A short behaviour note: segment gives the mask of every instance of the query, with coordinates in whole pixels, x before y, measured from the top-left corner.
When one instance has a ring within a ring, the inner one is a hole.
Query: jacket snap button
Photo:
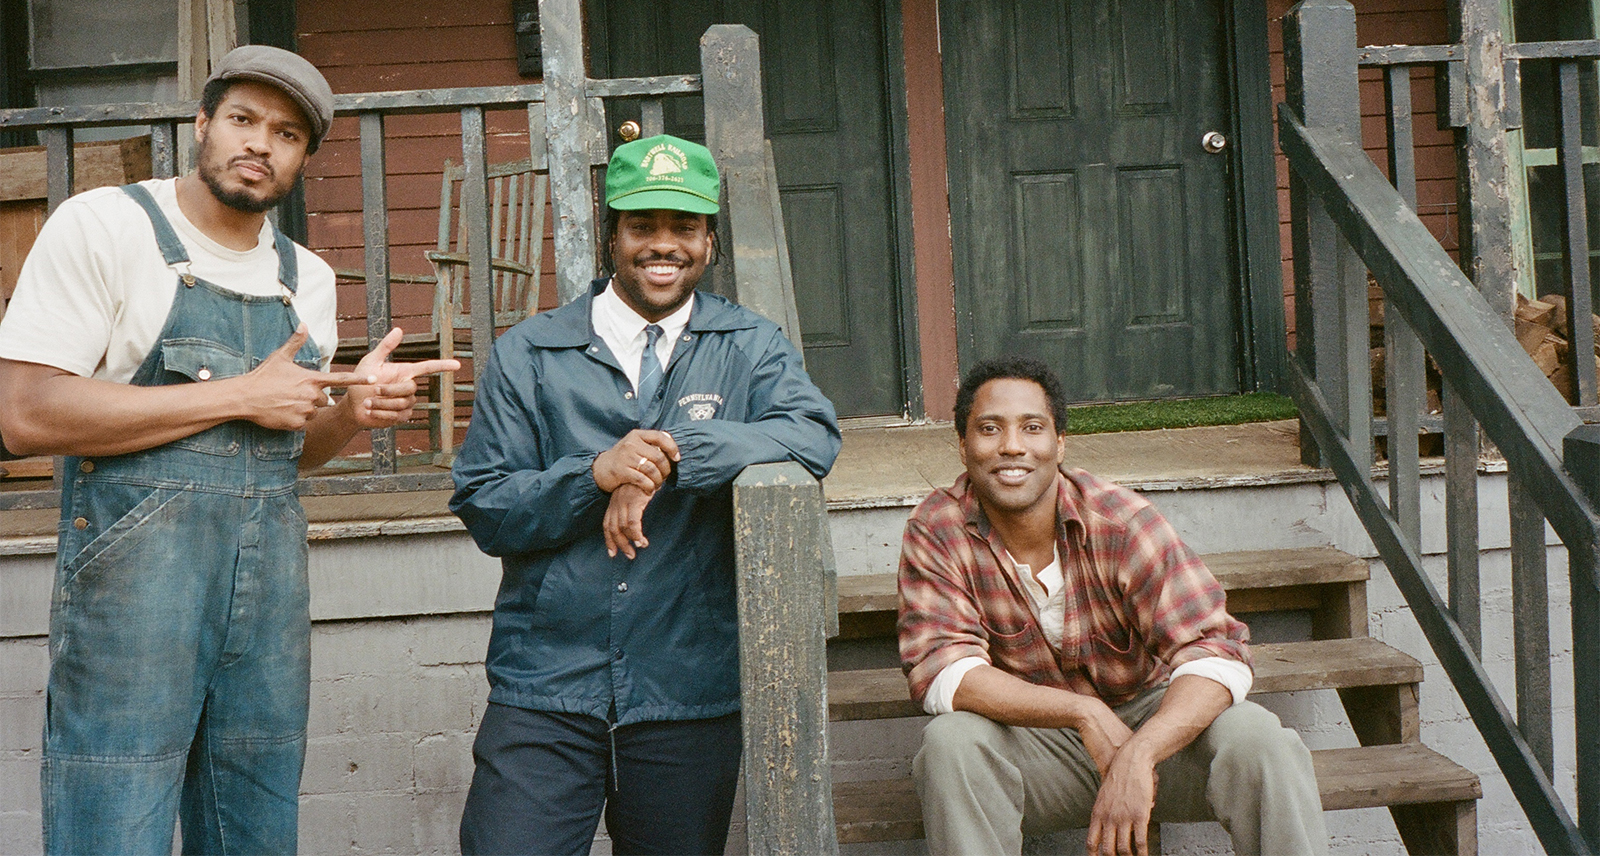
[[[624,394],[625,399],[631,400],[634,396],[633,392],[629,391]]]
[[[617,586],[617,591],[623,593],[628,592],[628,587],[626,582],[620,582]]]
[[[79,517],[73,520],[73,527],[78,530],[83,530],[87,528],[88,522],[86,518],[82,517]]]
[[[202,367],[197,373],[198,379],[202,381],[209,380],[212,375],[211,369]]]
[[[83,473],[92,473],[95,468],[94,462],[88,460],[81,462],[79,469]]]

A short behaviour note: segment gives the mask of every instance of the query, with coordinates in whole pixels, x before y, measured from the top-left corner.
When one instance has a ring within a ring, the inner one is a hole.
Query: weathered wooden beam
[[[581,0],[539,0],[546,105],[547,138],[550,149],[550,182],[558,301],[564,305],[584,292],[594,276],[596,251],[595,194],[590,170],[591,162],[590,143],[597,125],[586,97],[586,73]]]
[[[467,107],[461,112],[463,172],[460,194],[461,200],[460,216],[467,242],[468,295],[470,304],[473,375],[475,381],[479,380],[487,365],[494,341],[495,326],[491,263],[492,255],[490,221],[487,194],[487,175],[486,132],[484,111],[477,107]]]
[[[1504,41],[1500,0],[1455,0],[1457,11],[1450,21],[1463,50],[1462,72],[1465,77],[1466,124],[1456,133],[1460,254],[1462,268],[1509,328],[1511,324],[1517,278],[1513,260],[1510,203],[1511,187],[1504,119]]]
[[[151,125],[151,161],[153,178],[171,178],[177,175],[177,124],[173,122],[158,122]]]
[[[1310,367],[1335,408],[1341,431],[1371,463],[1371,398],[1365,270],[1325,211],[1310,198],[1299,178],[1291,173],[1290,192],[1297,322],[1297,346],[1303,364]],[[1287,100],[1307,123],[1343,139],[1360,140],[1360,120],[1354,8],[1344,0],[1304,0],[1291,8],[1283,21]],[[1314,444],[1302,428],[1302,457],[1307,464],[1320,464]]]
[[[1593,60],[1600,59],[1600,40],[1574,40],[1531,42],[1512,42],[1504,45],[1504,58],[1517,60],[1530,59],[1552,59]]]
[[[297,495],[304,496],[358,495],[420,491],[454,490],[454,485],[449,473],[444,472],[410,474],[343,476],[322,476],[303,478],[297,484]]]
[[[657,96],[673,94],[692,94],[702,91],[701,74],[689,75],[599,79],[586,80],[585,90],[586,96],[608,98],[644,96]]]
[[[1519,468],[1548,519],[1567,544],[1591,543],[1600,531],[1600,521],[1561,464],[1560,441],[1580,421],[1524,352],[1498,314],[1472,289],[1458,268],[1357,143],[1303,126],[1287,106],[1280,110],[1280,144],[1292,167],[1327,209],[1382,284],[1386,300],[1394,302],[1455,389],[1462,396],[1511,465]]]
[[[759,48],[756,33],[741,25],[714,25],[701,37],[701,57],[705,83],[704,93],[706,141],[720,168],[727,208],[724,215],[730,226],[736,301],[780,325],[793,342],[799,340],[789,320],[782,289],[777,227],[773,220],[772,197],[778,189],[768,181],[764,146],[765,136]]]
[[[1430,64],[1462,60],[1462,49],[1460,45],[1402,45],[1368,46],[1360,48],[1357,56],[1360,67],[1366,68]]]
[[[368,345],[369,349],[387,334],[391,323],[388,217],[386,190],[386,161],[383,113],[368,112],[360,115],[360,152],[366,301]],[[371,430],[372,456],[372,472],[377,476],[396,472],[396,445],[395,428]]]
[[[1331,420],[1332,411],[1318,389],[1317,383],[1293,356],[1288,367],[1295,400],[1301,403],[1302,418],[1330,460],[1330,465],[1423,632],[1519,802],[1536,836],[1548,853],[1587,854],[1592,852],[1522,735],[1486,673],[1422,567],[1421,554],[1408,544],[1370,478],[1367,462],[1355,456]]]
[[[737,572],[741,687],[748,839],[751,854],[837,854],[828,745],[825,626],[828,526],[820,484],[799,464],[786,462],[748,467],[734,482],[733,495]]]

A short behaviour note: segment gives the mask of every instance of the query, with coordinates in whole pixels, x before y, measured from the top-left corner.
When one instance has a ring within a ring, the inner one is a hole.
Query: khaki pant
[[[1074,729],[1046,729],[1006,726],[967,711],[936,716],[927,727],[914,766],[930,854],[1019,854],[1024,836],[1087,826],[1101,780],[1093,760]],[[1249,701],[1228,708],[1193,742],[1156,767],[1159,778],[1153,821],[1221,821],[1239,854],[1326,854],[1328,842],[1310,754],[1295,732],[1282,726],[1274,714]],[[1113,710],[1135,730],[1157,710],[1165,687],[1152,690]]]

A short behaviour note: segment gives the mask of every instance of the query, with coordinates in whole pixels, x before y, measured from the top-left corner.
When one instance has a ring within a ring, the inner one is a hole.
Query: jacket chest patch
[[[712,419],[723,402],[723,398],[719,395],[714,393],[695,393],[686,395],[678,399],[677,406],[685,411],[687,418],[691,421],[702,421]]]

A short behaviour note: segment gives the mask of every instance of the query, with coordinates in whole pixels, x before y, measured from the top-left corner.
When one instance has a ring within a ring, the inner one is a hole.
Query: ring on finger
[[[642,456],[639,461],[635,466],[636,469],[642,469],[645,465],[649,463],[648,457]]]

